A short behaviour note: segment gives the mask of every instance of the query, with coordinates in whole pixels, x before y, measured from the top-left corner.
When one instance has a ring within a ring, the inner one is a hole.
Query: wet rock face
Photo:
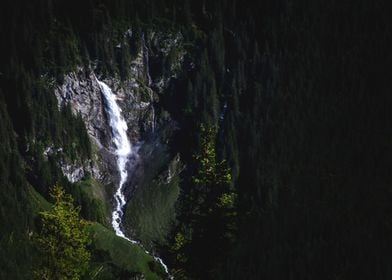
[[[89,134],[100,148],[103,146],[108,148],[109,144],[110,138],[107,132],[109,128],[105,117],[104,106],[99,85],[93,72],[88,69],[79,68],[77,72],[72,72],[65,75],[63,84],[55,89],[55,94],[58,102],[58,106],[60,107],[66,104],[70,105],[74,114],[81,114]]]
[[[180,33],[149,32],[142,35],[137,43],[139,47],[136,55],[130,63],[129,78],[121,81],[118,76],[104,77],[94,73],[94,69],[87,67],[78,67],[76,71],[65,75],[63,84],[56,87],[55,92],[59,108],[64,105],[70,104],[73,114],[81,114],[89,134],[98,151],[89,163],[75,163],[63,162],[59,163],[64,175],[72,182],[76,182],[82,179],[87,172],[91,173],[93,177],[104,183],[116,181],[116,177],[115,158],[113,154],[114,145],[105,110],[105,104],[97,78],[108,85],[116,96],[117,102],[122,110],[122,114],[128,125],[128,138],[135,144],[145,140],[146,136],[155,132],[159,117],[155,113],[155,107],[159,102],[158,94],[163,92],[168,85],[171,78],[176,76],[180,70],[185,53],[182,47],[183,38]],[[130,40],[137,40],[130,29],[124,35]],[[152,64],[155,71],[149,70]],[[121,43],[115,48],[122,48]]]
[[[65,75],[63,84],[55,88],[55,95],[57,99],[59,108],[64,105],[70,105],[72,111],[75,115],[79,113],[82,117],[89,135],[92,141],[92,144],[96,146],[99,153],[93,155],[93,159],[83,163],[77,162],[68,162],[64,159],[59,162],[60,168],[69,181],[73,183],[80,181],[88,172],[96,179],[105,184],[109,184],[112,179],[111,174],[114,158],[109,151],[111,143],[111,135],[110,129],[107,123],[101,91],[95,75],[90,69],[86,69],[79,67],[76,72],[72,72]]]

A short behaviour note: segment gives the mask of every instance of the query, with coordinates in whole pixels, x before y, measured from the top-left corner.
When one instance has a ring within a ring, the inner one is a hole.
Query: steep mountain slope
[[[389,263],[392,241],[391,176],[391,87],[390,22],[386,1],[312,1],[264,0],[246,4],[237,0],[202,1],[184,0],[84,1],[38,0],[33,3],[4,0],[1,8],[0,105],[0,157],[1,202],[0,223],[8,226],[1,228],[1,279],[26,279],[37,257],[31,247],[31,240],[36,230],[35,218],[38,212],[48,207],[48,187],[57,182],[63,185],[81,207],[83,217],[97,223],[90,225],[94,239],[90,276],[103,279],[165,278],[162,268],[140,249],[116,237],[111,229],[111,213],[114,206],[113,195],[119,180],[114,145],[103,96],[97,78],[111,88],[128,127],[127,136],[138,152],[127,167],[128,179],[124,185],[125,204],[121,230],[128,236],[141,241],[147,249],[162,256],[176,279],[390,279],[392,274]]]
[[[12,38],[12,34],[3,30],[1,35],[9,38],[12,45],[24,40],[32,40],[39,45],[45,43],[49,49],[47,53],[37,55],[37,64],[31,65],[29,59],[24,59],[21,51],[2,57],[3,64],[1,69],[2,143],[3,166],[1,170],[3,196],[1,218],[2,224],[9,225],[2,233],[2,278],[24,279],[31,277],[36,256],[32,247],[36,227],[35,222],[38,212],[50,207],[43,197],[48,198],[48,188],[57,182],[64,186],[74,197],[76,202],[82,206],[82,214],[87,220],[99,222],[111,228],[112,197],[118,174],[111,129],[102,90],[96,78],[104,79],[113,89],[129,127],[127,134],[136,148],[151,153],[155,148],[154,143],[159,143],[157,136],[153,136],[155,130],[160,129],[160,120],[155,114],[154,105],[157,101],[156,92],[164,89],[170,77],[174,77],[180,69],[180,64],[182,53],[179,35],[173,32],[165,33],[159,30],[148,32],[136,27],[136,32],[119,26],[111,31],[122,32],[120,36],[104,43],[108,48],[117,52],[120,60],[128,59],[126,69],[105,72],[99,59],[91,60],[79,47],[84,41],[76,36],[56,11],[50,10],[46,5],[31,8],[37,12],[49,13],[49,18],[37,19],[35,13],[26,12],[27,18],[31,19],[38,35],[35,39],[21,34]],[[159,264],[151,264],[155,261],[139,246],[130,244],[120,250],[125,244],[117,240],[112,231],[104,230],[97,226],[90,231],[94,237],[92,266],[88,275],[101,279],[143,275],[152,279],[166,277]],[[149,48],[153,49],[155,60],[161,63],[164,55],[176,48],[172,63],[168,63],[160,70],[161,74],[151,77],[149,70]],[[127,165],[127,169],[133,172],[133,180],[143,177],[143,173],[137,174],[135,167],[150,159],[148,153],[134,159],[134,167]],[[32,27],[3,17],[4,24],[12,26],[21,32]],[[169,164],[171,156],[166,152],[162,157],[160,169],[151,174],[151,180],[165,169],[165,163]],[[62,39],[71,44],[56,44],[59,29],[63,29]],[[170,118],[165,118],[167,134],[175,127]],[[173,214],[160,222],[168,223],[174,214],[174,199],[168,208]],[[5,7],[12,13],[18,11],[19,7],[17,3]],[[125,182],[127,195],[138,186]],[[50,23],[49,32],[45,34],[40,20]],[[130,265],[124,265],[125,260],[121,254],[131,254]],[[38,45],[30,49],[31,54],[43,52]],[[164,240],[169,230],[159,234]],[[63,57],[64,52],[68,52],[72,57]],[[112,264],[101,266],[102,262]],[[15,246],[16,241],[21,245]]]

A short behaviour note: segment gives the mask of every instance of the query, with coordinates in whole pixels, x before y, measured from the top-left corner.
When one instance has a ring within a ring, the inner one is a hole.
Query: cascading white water
[[[121,219],[123,215],[123,208],[126,203],[124,195],[122,191],[124,183],[126,182],[128,175],[126,166],[128,161],[128,157],[132,154],[132,148],[127,136],[127,125],[121,115],[121,110],[117,104],[114,95],[109,87],[105,83],[98,81],[102,91],[106,104],[106,108],[109,118],[109,124],[112,130],[113,137],[113,141],[116,147],[117,165],[120,175],[120,181],[114,197],[116,203],[114,211],[112,213],[112,225],[117,235],[127,239],[134,244],[136,241],[127,238],[121,229]]]
[[[114,144],[116,148],[117,166],[120,173],[120,181],[114,196],[115,202],[116,203],[115,208],[112,213],[112,225],[115,231],[116,235],[125,239],[134,244],[138,244],[142,246],[138,241],[127,238],[121,228],[121,221],[123,214],[123,208],[126,203],[125,197],[123,193],[123,187],[128,177],[127,164],[129,158],[134,152],[127,136],[127,125],[121,114],[121,110],[116,102],[115,97],[110,88],[103,82],[97,80],[103,94],[109,119],[109,124],[112,130]],[[156,256],[152,255],[152,257],[161,264],[165,271],[165,272],[169,274],[167,266],[164,263],[162,259]],[[169,279],[173,279],[173,277],[169,275]],[[151,255],[146,249],[146,253]]]

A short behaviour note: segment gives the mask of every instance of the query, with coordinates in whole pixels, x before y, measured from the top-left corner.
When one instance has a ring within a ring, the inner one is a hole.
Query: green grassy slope
[[[88,279],[128,279],[143,274],[147,280],[164,279],[165,273],[161,267],[138,245],[133,244],[124,239],[117,236],[111,231],[99,224],[96,223],[89,226],[93,239],[93,250],[94,254]]]

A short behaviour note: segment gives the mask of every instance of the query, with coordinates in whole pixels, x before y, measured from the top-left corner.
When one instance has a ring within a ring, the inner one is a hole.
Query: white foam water
[[[123,187],[128,177],[127,164],[130,156],[134,155],[135,152],[127,136],[127,125],[121,114],[121,110],[116,101],[115,96],[109,86],[108,86],[103,82],[97,80],[104,98],[106,111],[108,114],[109,120],[109,124],[111,128],[114,142],[116,148],[115,153],[117,157],[117,166],[120,173],[120,181],[114,195],[115,203],[115,208],[112,213],[112,225],[116,235],[125,239],[134,244],[138,244],[143,247],[141,243],[126,236],[122,230],[121,225],[123,214],[123,209],[126,203],[126,200],[123,191]],[[174,278],[169,273],[168,268],[165,264],[162,259],[150,253],[149,251],[145,250],[146,253],[152,256],[155,260],[161,264],[165,271],[169,276],[170,280]]]

